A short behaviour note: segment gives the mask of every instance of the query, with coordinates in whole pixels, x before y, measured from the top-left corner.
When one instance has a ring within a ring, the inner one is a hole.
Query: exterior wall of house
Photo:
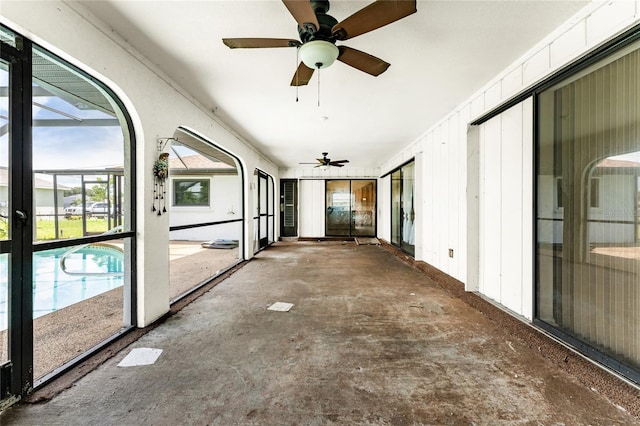
[[[158,249],[167,246],[169,239],[169,215],[158,216],[151,211],[153,188],[152,167],[159,154],[157,139],[171,137],[180,125],[219,145],[242,160],[245,174],[245,206],[244,217],[249,217],[255,209],[249,187],[250,175],[256,167],[279,179],[278,168],[215,117],[210,109],[198,103],[126,42],[78,4],[71,4],[60,1],[44,1],[26,2],[3,2],[0,22],[22,34],[93,76],[108,86],[120,97],[133,121],[136,141],[137,189],[136,200],[138,247],[137,258],[138,326],[146,326],[163,315],[169,310],[169,265],[168,250]],[[253,234],[253,222],[246,221],[245,257],[250,258],[253,254],[250,238]]]
[[[48,217],[53,220],[53,216],[56,212],[54,200],[54,192],[52,188],[36,188],[34,197],[35,207],[35,212],[36,216],[50,216]],[[64,190],[60,189],[57,192],[57,200],[58,202],[57,211],[58,215],[63,213],[64,195]]]
[[[416,188],[423,197],[418,213],[423,219],[422,231],[416,234],[416,259],[430,264],[464,283],[467,290],[476,290],[521,316],[532,319],[533,267],[533,111],[531,98],[477,127],[469,124],[613,37],[638,24],[640,7],[637,1],[615,0],[608,2],[594,2],[557,29],[421,136],[381,166],[380,171],[383,175],[414,157],[417,163]],[[386,197],[379,197],[379,210],[390,209]],[[454,249],[454,258],[448,256],[448,249]]]
[[[479,131],[479,174],[468,179],[477,179],[479,183],[479,230],[468,229],[468,233],[479,232],[479,265],[478,288],[480,292],[513,311],[529,319],[533,318],[533,195],[533,99],[528,99],[481,125]]]
[[[170,177],[169,203],[171,213],[169,218],[170,226],[178,226],[188,224],[233,220],[241,218],[242,196],[238,191],[241,177],[237,175],[179,175]],[[191,179],[210,179],[210,204],[206,206],[175,206],[173,200],[173,180],[186,178]],[[223,239],[229,239],[238,240],[241,236],[238,231],[238,227],[236,223],[218,225],[206,230],[206,240]],[[177,238],[183,240],[203,241],[203,232],[201,228],[194,228],[179,231],[174,238],[172,234],[170,239]]]

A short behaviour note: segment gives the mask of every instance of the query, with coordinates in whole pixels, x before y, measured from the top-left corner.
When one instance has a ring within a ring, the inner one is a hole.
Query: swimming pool
[[[123,285],[124,256],[123,252],[119,247],[102,244],[92,244],[77,247],[71,250],[67,248],[50,250],[34,253],[33,271],[34,275],[33,294],[34,311],[33,315],[34,319],[116,288]],[[8,286],[8,255],[3,253],[0,257],[0,330],[6,329],[8,322],[7,308]],[[63,267],[60,260],[64,256]]]

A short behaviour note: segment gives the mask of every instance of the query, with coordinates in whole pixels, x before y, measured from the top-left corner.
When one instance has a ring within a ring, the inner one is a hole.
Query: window
[[[640,172],[640,112],[637,101],[640,97],[640,43],[634,43],[583,70],[579,73],[539,93],[537,97],[536,186],[536,322],[549,331],[570,342],[577,348],[618,370],[634,380],[640,382],[640,234],[638,209]]]
[[[209,206],[210,202],[209,179],[176,179],[174,182],[174,206]]]

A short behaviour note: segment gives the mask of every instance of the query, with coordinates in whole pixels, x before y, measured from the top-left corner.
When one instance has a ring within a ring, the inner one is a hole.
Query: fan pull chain
[[[299,52],[300,48],[298,46],[296,49],[296,56],[295,60],[296,60],[295,64],[296,74],[295,73],[296,79],[296,102],[300,101],[299,100],[298,94],[299,84],[299,75],[297,69],[298,71],[299,57]]]
[[[318,86],[317,104],[318,107],[320,107],[320,67],[318,67],[318,80],[317,78]]]

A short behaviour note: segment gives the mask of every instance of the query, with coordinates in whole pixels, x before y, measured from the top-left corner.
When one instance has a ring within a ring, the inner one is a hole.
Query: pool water
[[[33,295],[34,310],[33,315],[34,319],[119,287],[123,285],[123,274],[124,256],[122,250],[116,247],[87,245],[79,248],[72,252],[67,248],[50,250],[34,253],[33,270],[34,274]],[[0,255],[0,330],[6,329],[8,324],[7,299],[8,295],[8,254]],[[65,255],[65,269],[61,269],[60,258]]]

